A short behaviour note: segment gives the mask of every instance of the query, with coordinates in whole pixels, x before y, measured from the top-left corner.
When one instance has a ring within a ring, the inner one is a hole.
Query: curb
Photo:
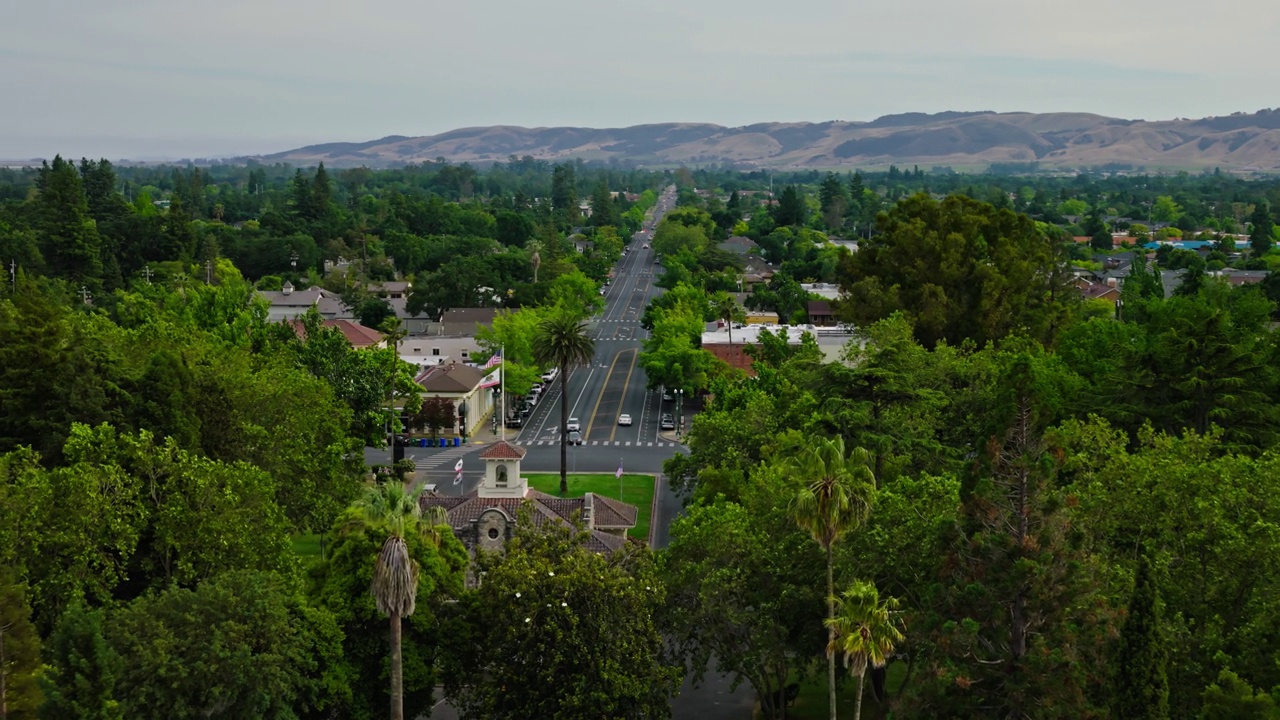
[[[654,481],[653,496],[651,502],[651,510],[649,536],[647,540],[648,547],[653,551],[656,531],[658,526],[661,485],[663,476],[660,472],[654,475]]]

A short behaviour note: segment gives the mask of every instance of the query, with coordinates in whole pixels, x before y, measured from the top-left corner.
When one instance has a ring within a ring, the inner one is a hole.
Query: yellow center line
[[[588,438],[593,427],[595,416],[601,401],[608,387],[609,379],[612,375],[615,366],[623,351],[616,354],[605,377],[603,385],[589,418],[588,426],[582,434],[584,440]]]
[[[627,374],[619,403],[619,414],[625,402],[626,394],[632,374],[637,363],[638,357],[638,352],[634,347],[626,352],[632,352],[632,358]],[[610,442],[614,441],[617,429],[617,424],[615,419],[614,425],[609,438]]]

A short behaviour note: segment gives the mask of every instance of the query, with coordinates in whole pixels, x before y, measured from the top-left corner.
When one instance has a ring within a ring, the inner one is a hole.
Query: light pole
[[[683,417],[682,408],[683,388],[676,389],[677,405],[677,437],[681,436],[683,428]]]
[[[460,433],[461,441],[464,445],[467,440],[467,423],[466,418],[468,410],[467,402],[464,400],[460,402],[458,409],[458,414],[460,426]]]

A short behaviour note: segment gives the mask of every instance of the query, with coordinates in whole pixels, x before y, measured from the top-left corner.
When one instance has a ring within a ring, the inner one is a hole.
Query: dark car
[[[508,428],[518,428],[522,427],[523,423],[523,419],[518,415],[507,418],[505,425]]]
[[[575,445],[583,445],[583,437],[579,431],[572,431],[568,433],[567,440],[568,444]]]

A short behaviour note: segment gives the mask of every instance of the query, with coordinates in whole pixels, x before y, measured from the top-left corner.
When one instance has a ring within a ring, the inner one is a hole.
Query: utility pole
[[[212,259],[206,261],[206,285],[212,285]]]
[[[153,273],[148,265],[145,265],[143,273],[146,281],[148,285],[153,284],[151,280]]]
[[[83,304],[87,305],[91,304],[92,296],[85,286],[81,286],[80,292],[82,299]]]

